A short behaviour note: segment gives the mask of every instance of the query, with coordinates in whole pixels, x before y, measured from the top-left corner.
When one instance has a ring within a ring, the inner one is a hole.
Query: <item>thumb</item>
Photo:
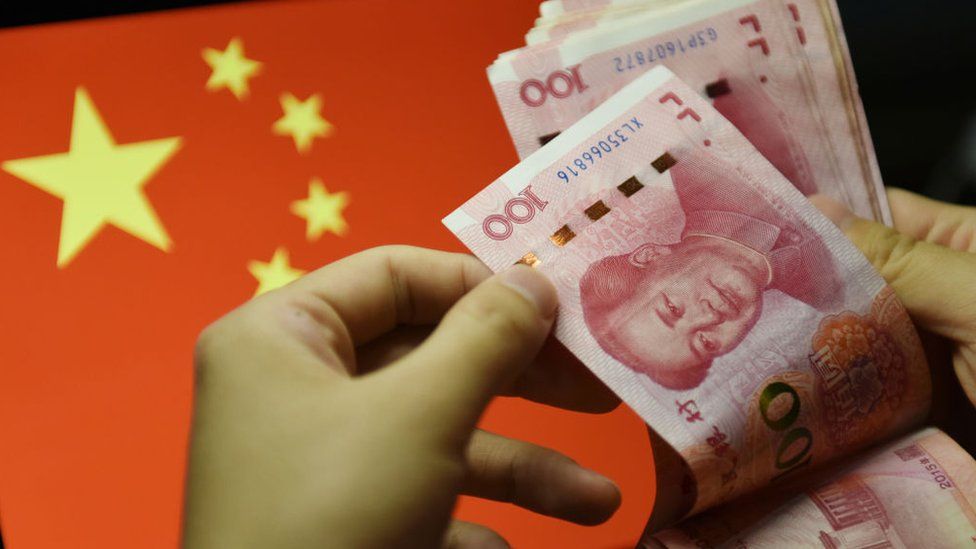
[[[822,195],[816,195],[810,199],[827,217],[831,219],[866,256],[895,292],[918,326],[926,330],[957,341],[970,341],[976,333],[976,254],[955,251],[940,245],[914,239],[882,224],[857,217],[841,204]]]
[[[437,419],[426,423],[432,427],[443,428],[451,434],[466,438],[492,397],[517,376],[535,357],[551,329],[555,317],[557,298],[555,289],[546,277],[531,267],[515,265],[483,282],[462,298],[448,311],[434,332],[415,350],[387,371],[410,389],[407,394],[422,399],[424,404],[412,408]]]

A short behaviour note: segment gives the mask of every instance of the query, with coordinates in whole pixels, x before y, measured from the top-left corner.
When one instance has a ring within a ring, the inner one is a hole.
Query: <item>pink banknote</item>
[[[624,5],[630,5],[643,2],[652,3],[652,1],[644,0],[546,0],[540,3],[540,17],[546,19],[555,18],[576,12],[586,11],[616,7]]]
[[[690,1],[690,0],[585,0],[581,2],[541,2],[540,7],[540,16],[536,21],[534,26],[526,35],[526,44],[531,46],[551,40],[562,39],[570,34],[595,27],[597,24],[632,15],[636,11],[656,9]]]
[[[848,464],[826,481],[796,494],[771,491],[746,502],[738,502],[687,520],[675,528],[645,539],[641,548],[802,548],[832,549],[839,548],[945,549],[976,546],[976,462],[948,436],[936,429],[929,429],[903,438],[864,458]]]
[[[646,11],[555,41],[502,55],[489,69],[489,77],[516,148],[523,158],[583,116],[627,83],[654,66],[666,65],[703,95],[751,141],[803,194],[825,193],[843,202],[859,215],[888,222],[890,215],[855,85],[847,61],[846,46],[829,5],[822,0],[696,0]]]
[[[778,480],[906,429],[923,418],[930,398],[929,374],[916,334],[902,306],[862,254],[792,186],[711,104],[662,66],[643,75],[445,218],[443,223],[494,271],[520,261],[538,268],[555,282],[562,300],[555,335],[651,426],[658,437],[680,455],[680,466],[666,475],[672,497],[658,497],[667,517],[699,510]]]

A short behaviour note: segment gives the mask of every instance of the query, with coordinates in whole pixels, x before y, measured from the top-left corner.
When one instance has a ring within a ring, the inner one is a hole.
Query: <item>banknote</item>
[[[446,217],[443,223],[493,271],[520,262],[537,267],[556,284],[561,301],[555,336],[650,425],[659,447],[670,448],[678,458],[659,485],[674,498],[659,497],[655,512],[670,519],[705,508],[785,478],[909,428],[924,418],[930,398],[929,374],[917,336],[904,309],[864,256],[827,220],[709,102],[663,66],[641,76]]]
[[[645,538],[639,546],[646,549],[669,548],[839,548],[945,549],[976,546],[976,461],[945,434],[933,427],[896,441],[864,458],[845,464],[825,481],[797,493],[772,493],[710,511],[686,521],[677,527]]]
[[[576,12],[587,11],[628,6],[641,3],[652,3],[659,0],[546,0],[540,3],[540,17],[544,19],[552,19]]]
[[[820,0],[690,0],[662,4],[657,10],[645,11],[555,41],[502,55],[489,69],[489,78],[509,130],[520,156],[524,158],[642,73],[655,66],[665,64],[712,102],[802,193],[825,193],[844,203],[861,216],[889,222],[890,216],[852,73],[846,69],[846,48]]]
[[[582,2],[575,5],[571,8],[560,4],[556,9],[546,9],[546,1],[540,7],[540,12],[550,15],[540,15],[525,37],[526,44],[530,46],[566,37],[570,34],[595,27],[599,24],[606,23],[625,17],[632,16],[635,12],[652,10],[682,3],[689,0],[620,0],[616,2],[604,1]]]

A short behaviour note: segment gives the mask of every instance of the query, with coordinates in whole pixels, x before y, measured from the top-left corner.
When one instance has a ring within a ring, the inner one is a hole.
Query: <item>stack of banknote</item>
[[[976,537],[976,462],[943,432],[923,427],[932,397],[929,369],[917,333],[898,298],[859,250],[806,199],[813,194],[829,195],[863,217],[889,223],[890,216],[834,0],[546,0],[524,48],[501,54],[487,73],[522,161],[444,219],[445,225],[494,271],[522,262],[550,276],[561,297],[555,336],[648,423],[659,489],[642,547],[971,547]]]
[[[530,46],[501,54],[487,73],[520,157],[525,158],[630,82],[657,65],[667,66],[735,125],[774,166],[805,194],[825,193],[849,205],[858,215],[889,221],[881,180],[835,6],[831,0],[550,0],[543,3],[542,16],[528,36]]]

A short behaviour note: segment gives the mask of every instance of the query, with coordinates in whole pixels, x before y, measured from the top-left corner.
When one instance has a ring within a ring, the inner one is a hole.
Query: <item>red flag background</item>
[[[0,31],[0,285],[3,289],[3,341],[0,352],[0,516],[9,547],[172,547],[177,545],[192,385],[192,349],[196,334],[206,324],[295,269],[309,270],[361,249],[391,242],[458,250],[462,248],[438,220],[517,161],[483,71],[497,53],[518,46],[538,10],[530,0],[421,0],[257,2]],[[510,399],[499,399],[482,422],[486,428],[557,448],[620,482],[624,506],[609,523],[591,529],[531,515],[508,505],[463,499],[458,515],[497,528],[517,547],[632,547],[653,503],[651,454],[642,424],[625,406],[606,416],[586,416]],[[311,181],[321,181],[305,207],[293,203],[309,198]]]

